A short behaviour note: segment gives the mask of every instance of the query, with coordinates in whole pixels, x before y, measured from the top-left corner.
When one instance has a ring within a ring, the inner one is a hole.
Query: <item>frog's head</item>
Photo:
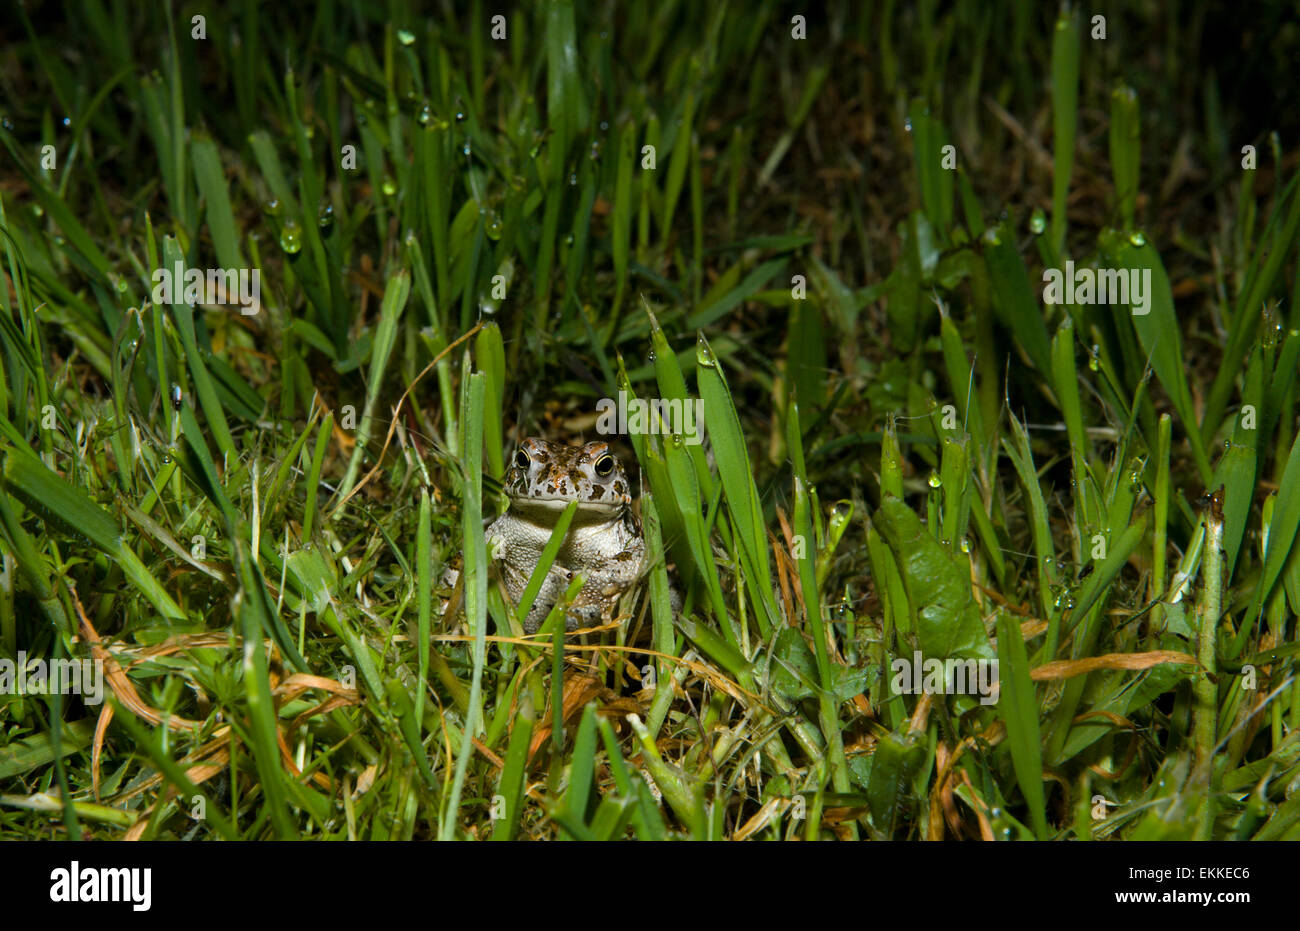
[[[620,461],[604,441],[595,441],[576,447],[531,437],[524,440],[515,453],[505,474],[503,485],[515,508],[560,511],[572,500],[579,501],[579,514],[614,514],[631,504],[630,484]]]

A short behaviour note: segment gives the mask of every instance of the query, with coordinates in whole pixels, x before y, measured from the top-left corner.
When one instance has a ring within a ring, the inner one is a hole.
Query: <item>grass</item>
[[[19,9],[0,68],[0,434],[0,659],[100,660],[105,702],[0,684],[0,837],[189,838],[1300,839],[1300,806],[1287,794],[1299,771],[1300,449],[1297,410],[1300,203],[1293,112],[1259,89],[1285,85],[1298,39],[1281,6],[1262,5],[1241,49],[1214,47],[1233,32],[1209,3],[1187,2],[1171,18],[1102,4],[1108,38],[1092,18],[1031,4],[836,4],[798,27],[792,5],[554,3],[505,11],[477,1],[418,16],[401,4],[324,4],[305,17],[245,1],[212,9],[70,1],[57,11]],[[613,630],[565,638],[559,610],[530,638],[492,578],[481,527],[503,506],[499,483],[514,440],[593,438],[597,399],[628,396],[703,402],[708,445],[641,433],[620,440],[622,458],[640,478],[649,567]],[[1148,314],[1108,303],[1045,303],[1044,269],[1118,268],[1150,275]],[[925,658],[999,662],[998,698],[899,690],[894,668]],[[155,269],[258,269],[260,304],[206,303],[155,294]],[[463,584],[450,592],[442,569],[460,555]],[[670,563],[686,598],[680,614],[670,605]]]

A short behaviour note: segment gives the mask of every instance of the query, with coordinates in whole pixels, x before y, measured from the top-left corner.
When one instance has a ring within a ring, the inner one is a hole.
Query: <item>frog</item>
[[[583,586],[566,611],[566,632],[594,626],[611,619],[620,597],[639,579],[645,555],[641,524],[633,509],[632,489],[623,465],[608,443],[598,440],[574,446],[529,436],[519,444],[504,475],[503,487],[508,499],[508,509],[485,529],[487,547],[513,605],[517,605],[562,512],[571,501],[579,502],[566,537],[522,625],[529,635],[536,632],[556,602],[562,598],[576,574],[584,576]]]

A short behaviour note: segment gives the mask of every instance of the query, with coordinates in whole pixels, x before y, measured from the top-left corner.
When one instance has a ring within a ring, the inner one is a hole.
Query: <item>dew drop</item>
[[[318,212],[318,226],[324,231],[328,231],[332,228],[334,220],[334,212],[331,204],[325,203]]]
[[[469,157],[472,153],[472,147],[471,142],[467,139],[462,145],[461,150],[463,155]]]
[[[413,44],[415,40],[415,35],[410,31],[403,29],[397,30],[397,36],[400,43],[405,46],[409,46]]]
[[[273,217],[279,216],[282,211],[282,207],[278,199],[273,198],[264,205],[264,211],[269,215]]]
[[[301,250],[301,238],[299,225],[296,220],[291,219],[286,221],[281,231],[280,242],[281,247],[287,254],[294,255]]]
[[[716,368],[717,362],[715,357],[711,349],[702,336],[697,340],[696,355],[697,364],[710,368]]]
[[[384,195],[390,197],[394,196],[396,194],[397,188],[395,183],[391,176],[385,176],[381,185],[381,189]]]
[[[1130,243],[1135,247],[1143,247],[1146,243],[1145,235],[1140,231],[1135,231],[1130,234],[1129,239]]]
[[[488,236],[494,240],[499,240],[501,236],[503,228],[503,224],[500,216],[494,210],[489,219],[485,229]]]
[[[1029,224],[1030,231],[1035,235],[1040,235],[1046,230],[1047,224],[1045,214],[1041,208],[1035,208],[1031,216]]]
[[[937,472],[931,472],[928,482],[931,488],[938,488],[942,487],[942,480],[940,476]]]
[[[429,102],[426,101],[421,107],[417,114],[417,122],[422,126],[430,129],[434,119],[434,114]]]
[[[577,177],[576,173],[571,173],[569,178],[569,182],[570,186],[577,186]]]
[[[997,231],[997,227],[989,227],[984,233],[982,238],[986,245],[995,246],[1000,245],[1000,238]]]

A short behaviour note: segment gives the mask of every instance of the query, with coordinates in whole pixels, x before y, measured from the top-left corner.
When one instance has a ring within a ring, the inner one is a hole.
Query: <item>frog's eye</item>
[[[528,454],[523,449],[519,449],[515,455],[514,462],[516,466],[522,469],[526,468],[530,465],[530,460]]]
[[[594,467],[595,471],[598,476],[605,477],[611,474],[615,465],[613,457],[607,454],[596,461]]]

